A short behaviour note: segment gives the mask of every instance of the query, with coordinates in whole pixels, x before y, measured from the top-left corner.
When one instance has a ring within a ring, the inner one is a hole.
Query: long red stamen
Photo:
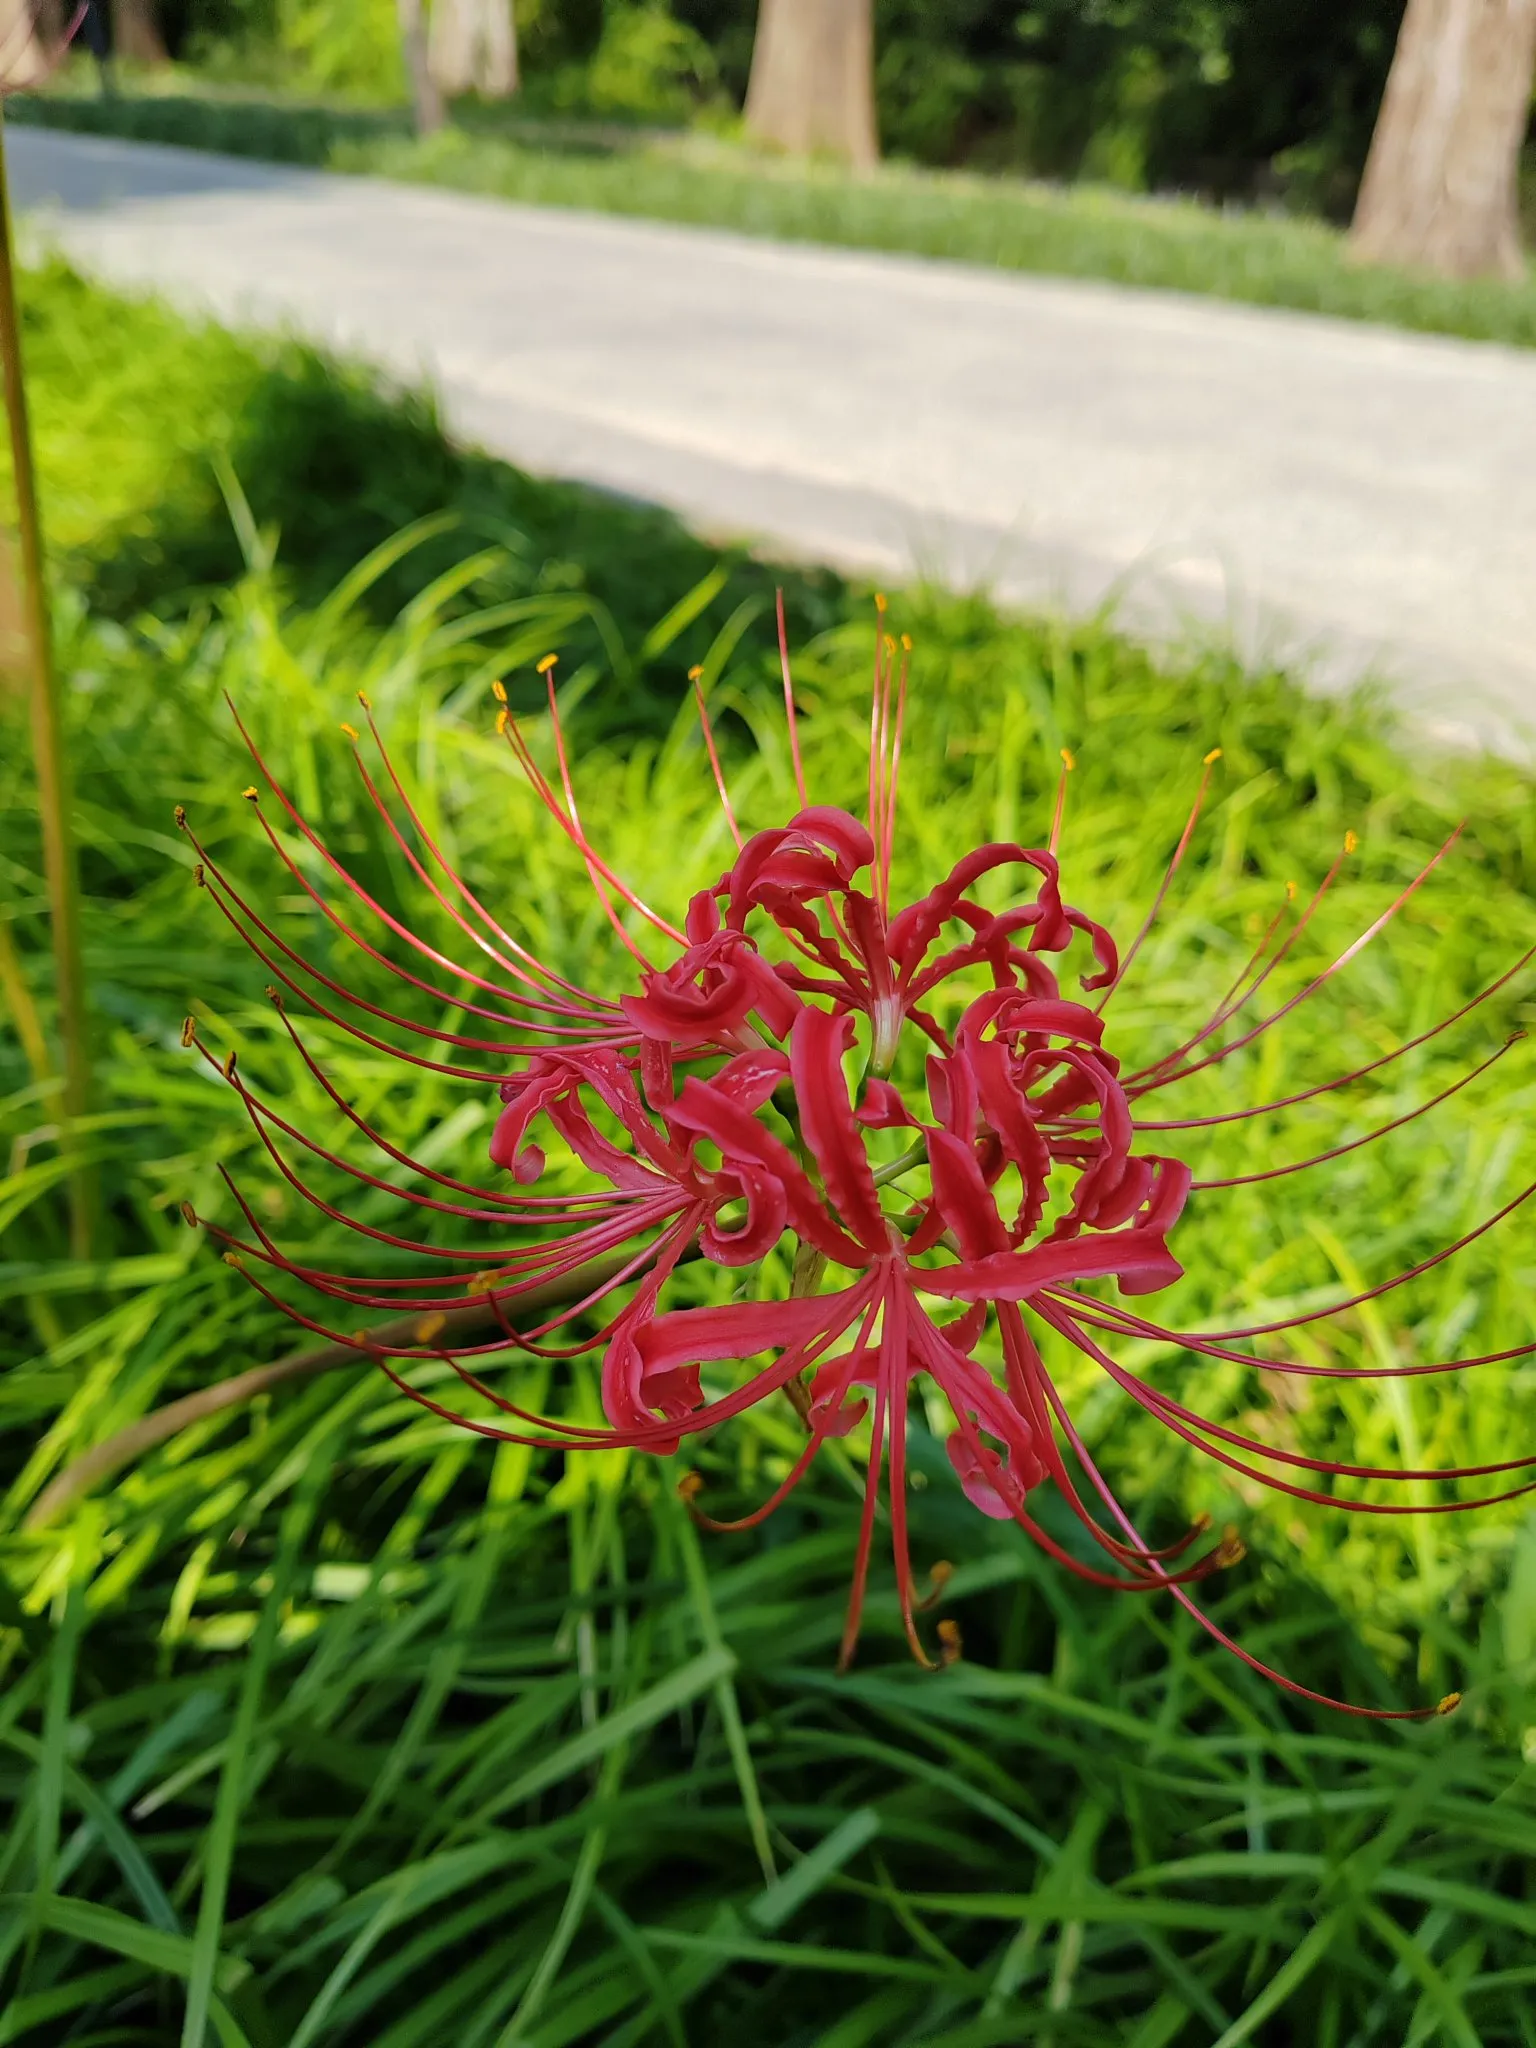
[[[411,848],[371,779],[359,755],[353,756],[375,809],[416,874],[462,933],[503,971],[546,996],[549,992],[534,974],[559,987],[562,981],[486,919],[517,958],[505,958],[478,933],[439,891]],[[304,818],[272,772],[231,701],[230,711],[258,770],[294,826],[342,884],[392,932],[423,955],[459,974],[465,971],[430,948],[379,904],[332,852]],[[483,988],[510,1001],[523,1001],[516,991],[482,982]],[[568,984],[563,985],[584,1005],[597,1005],[600,1000]]]
[[[739,852],[743,845],[743,838],[730,799],[702,686],[702,671],[696,668],[690,672],[700,724],[722,810],[733,841]]]
[[[1349,1298],[1327,1307],[1270,1323],[1238,1329],[1209,1333],[1218,1340],[1241,1340],[1275,1333],[1325,1319],[1379,1298],[1441,1265],[1487,1233],[1536,1194],[1535,1181],[1497,1211],[1453,1243],[1392,1278]]]
[[[1053,857],[1057,856],[1064,819],[1068,780],[1075,767],[1075,759],[1069,749],[1064,747],[1060,749],[1061,767],[1057,785],[1047,849]]]
[[[189,838],[202,856],[205,884],[218,901],[219,891],[250,925],[293,966],[342,1001],[408,1034],[469,1051],[482,1051],[507,1058],[530,1056],[541,1049],[537,1041],[488,1039],[428,1026],[359,995],[317,966],[281,937],[242,896],[217,864],[208,857],[188,827]],[[630,1034],[617,1010],[606,1017],[596,1016],[591,1025],[569,1023],[553,1026],[531,1021],[520,1028],[554,1038],[574,1037],[584,1044],[595,1042],[623,1042]],[[471,1007],[446,994],[442,998],[450,1007]],[[243,928],[233,919],[237,932]]]
[[[544,982],[574,998],[590,1003],[599,1001],[542,962],[504,929],[443,853],[412,800],[379,731],[370,704],[363,705],[369,729],[390,782],[415,834],[454,889],[493,938]],[[399,830],[360,753],[354,748],[354,762],[375,806],[414,870],[452,918],[472,937],[476,937],[441,894]]]
[[[617,936],[644,971],[653,965],[628,932],[614,909],[606,882],[613,872],[594,852],[580,816],[571,773],[554,680],[553,668],[546,672],[548,711],[566,808],[591,881]],[[686,944],[685,935],[653,913],[628,886],[614,876],[614,891],[644,918],[678,944]]]
[[[309,1072],[345,1119],[371,1144],[410,1173],[452,1192],[463,1194],[511,1214],[552,1210],[559,1214],[579,1212],[584,1207],[600,1206],[614,1198],[611,1194],[571,1195],[513,1195],[449,1176],[419,1160],[393,1144],[345,1100],[311,1052],[292,1020],[274,987],[267,992],[290,1039]]]
[[[1415,1709],[1375,1709],[1363,1707],[1302,1685],[1256,1657],[1221,1628],[1182,1587],[1169,1585],[1173,1595],[1205,1632],[1259,1675],[1266,1678],[1294,1696],[1364,1719],[1413,1721],[1432,1718],[1443,1709],[1438,1706]],[[1137,1533],[1129,1517],[1116,1501],[1110,1501],[1111,1511],[1129,1536],[1136,1540]],[[1084,1337],[1078,1347],[1103,1364],[1103,1354]]]
[[[1220,1062],[1257,1040],[1340,973],[1393,919],[1451,851],[1465,827],[1459,824],[1431,859],[1378,917],[1305,987],[1251,1029],[1218,1050],[1147,1083],[1126,1088],[1133,1098],[1190,1076]]]
[[[1184,827],[1147,914],[1128,951],[1120,962],[1117,973],[1096,1007],[1096,1013],[1101,1014],[1129,971],[1156,922],[1173,881],[1195,831],[1206,797],[1213,767],[1222,755],[1218,747],[1205,756],[1195,798]]]
[[[1536,1340],[1490,1353],[1456,1359],[1392,1366],[1333,1366],[1288,1359],[1267,1359],[1232,1349],[1201,1332],[1175,1331],[1130,1313],[1121,1305],[1045,1289],[1041,1298],[1055,1302],[1074,1316],[1121,1337],[1165,1344],[1269,1374],[1344,1380],[1370,1380],[1437,1376],[1510,1361],[1536,1354]]]
[[[896,828],[905,715],[907,702],[911,648],[911,639],[904,633],[901,640],[902,649],[893,728],[891,735],[883,843],[881,911],[889,917],[891,871]]]
[[[1478,1065],[1434,1096],[1407,1112],[1358,1138],[1306,1159],[1238,1176],[1191,1182],[1191,1192],[1197,1192],[1251,1185],[1291,1175],[1344,1157],[1415,1121],[1449,1100],[1503,1058],[1526,1035],[1522,1032],[1514,1035]]]
[[[1277,950],[1249,981],[1249,971],[1262,960],[1270,938],[1285,910],[1277,913],[1252,961],[1203,1027],[1175,1049],[1145,1069],[1126,1077],[1129,1083],[1146,1081],[1187,1057],[1250,1003],[1293,950],[1332,888],[1347,858],[1357,850],[1358,842],[1353,832],[1347,833],[1341,851],[1310,898],[1308,904]]]
[[[1536,959],[1536,945],[1526,950],[1509,968],[1458,1010],[1425,1031],[1392,1051],[1347,1073],[1267,1103],[1196,1118],[1155,1120],[1137,1118],[1137,1130],[1162,1132],[1206,1128],[1275,1113],[1338,1090],[1379,1071],[1435,1039],[1480,1007]]]

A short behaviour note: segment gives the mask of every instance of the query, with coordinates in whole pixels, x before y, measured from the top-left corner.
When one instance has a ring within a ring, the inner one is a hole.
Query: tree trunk
[[[1454,279],[1493,275],[1514,279],[1523,274],[1518,205],[1518,166],[1529,117],[1536,56],[1536,0],[1408,0],[1356,208],[1351,238],[1353,251],[1363,260],[1428,270]]]
[[[427,40],[422,15],[421,0],[397,0],[397,13],[405,67],[411,90],[415,129],[420,136],[440,130],[444,121],[443,103],[428,61]]]
[[[507,99],[516,93],[519,81],[513,0],[433,0],[429,41],[429,61],[434,81],[445,97],[474,92],[487,99]]]
[[[873,0],[760,0],[745,114],[747,129],[754,136],[796,155],[828,154],[859,168],[872,168],[879,156],[874,93]]]
[[[112,0],[112,43],[115,56],[128,62],[149,66],[165,64],[169,58],[156,18],[154,0]]]

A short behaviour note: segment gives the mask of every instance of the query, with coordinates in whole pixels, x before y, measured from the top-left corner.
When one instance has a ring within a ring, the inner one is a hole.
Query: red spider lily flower
[[[1344,970],[1448,857],[1453,835],[1370,927],[1284,1004],[1228,1033],[1294,948],[1340,870],[1342,854],[1282,940],[1278,915],[1224,1001],[1171,1055],[1129,1073],[1108,1041],[1107,1010],[1154,922],[1197,826],[1215,753],[1148,915],[1123,960],[1109,931],[1063,898],[1058,850],[1066,772],[1045,848],[996,843],[967,852],[926,896],[893,910],[890,889],[907,663],[878,638],[867,815],[808,803],[787,655],[784,698],[800,807],[783,825],[742,838],[701,694],[699,717],[737,858],[675,928],[648,908],[599,853],[578,812],[550,664],[545,667],[559,788],[543,774],[502,690],[498,724],[552,820],[578,851],[638,984],[615,1001],[581,987],[532,954],[497,922],[427,834],[372,725],[385,776],[357,767],[398,852],[480,964],[467,966],[411,932],[331,854],[254,752],[283,820],[315,852],[333,888],[316,886],[263,813],[262,826],[288,874],[367,962],[466,1016],[473,1029],[430,1028],[346,985],[287,943],[199,847],[198,880],[282,986],[364,1044],[497,1095],[489,1184],[453,1177],[391,1145],[343,1098],[273,992],[298,1053],[346,1126],[377,1149],[382,1170],[361,1168],[305,1132],[222,1062],[277,1170],[305,1203],[370,1244],[386,1273],[332,1271],[283,1251],[231,1180],[247,1233],[207,1224],[259,1289],[309,1330],[359,1345],[411,1399],[481,1435],[528,1445],[666,1451],[782,1391],[804,1421],[805,1446],[769,1500],[732,1527],[757,1524],[795,1490],[826,1443],[868,1423],[865,1494],[841,1662],[854,1654],[881,1497],[887,1500],[896,1586],[908,1642],[925,1664],[906,1517],[907,1428],[914,1381],[925,1380],[949,1409],[948,1454],[965,1495],[984,1516],[1015,1521],[1065,1569],[1098,1586],[1172,1593],[1220,1643],[1293,1694],[1361,1714],[1274,1671],[1216,1627],[1190,1589],[1242,1553],[1231,1534],[1202,1548],[1204,1521],[1166,1548],[1150,1547],[1096,1464],[1041,1353],[1042,1336],[1066,1342],[1156,1420],[1233,1472],[1295,1497],[1361,1513],[1457,1513],[1532,1490],[1536,1453],[1483,1466],[1426,1470],[1343,1464],[1268,1445],[1192,1410],[1115,1359],[1115,1339],[1149,1339],[1265,1373],[1360,1379],[1447,1372],[1536,1350],[1391,1367],[1334,1367],[1241,1348],[1379,1299],[1458,1252],[1531,1197],[1532,1186],[1455,1244],[1344,1302],[1243,1329],[1181,1332],[1134,1307],[1181,1276],[1171,1241],[1191,1200],[1331,1161],[1435,1108],[1503,1055],[1504,1046],[1429,1102],[1320,1157],[1229,1180],[1194,1181],[1188,1164],[1146,1142],[1270,1114],[1374,1074],[1482,1007],[1530,961],[1529,952],[1455,1014],[1392,1053],[1271,1102],[1204,1118],[1149,1118],[1148,1099],[1255,1042]],[[477,1369],[512,1350],[554,1360],[600,1354],[604,1425],[579,1424],[518,1406]],[[684,1260],[745,1272],[792,1247],[794,1281],[786,1297],[668,1308],[663,1298]],[[458,1232],[455,1243],[391,1232],[336,1205],[308,1178],[317,1163]],[[412,1384],[412,1367],[442,1360],[499,1418],[461,1413]],[[334,1314],[383,1308],[420,1316],[413,1343],[333,1329]],[[1040,1521],[1033,1496],[1054,1486],[1084,1536],[1071,1550]],[[1414,1482],[1416,1498],[1384,1501],[1340,1492],[1338,1482]],[[1489,1482],[1476,1498],[1418,1498],[1427,1480]],[[982,877],[1010,877],[1013,894],[1001,910],[979,900]],[[418,964],[399,965],[369,931],[401,941]],[[313,1306],[294,1307],[277,1278],[302,1284]],[[559,1186],[548,1188],[550,1139],[561,1147]],[[735,1367],[733,1383],[704,1385],[713,1366]],[[478,1332],[463,1332],[465,1304],[482,1311]]]

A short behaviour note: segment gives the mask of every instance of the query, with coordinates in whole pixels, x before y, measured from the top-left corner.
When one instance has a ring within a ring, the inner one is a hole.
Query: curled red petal
[[[857,1285],[830,1295],[677,1310],[664,1314],[636,1332],[637,1350],[647,1369],[653,1371],[725,1361],[741,1361],[764,1351],[794,1349],[827,1332],[836,1333],[849,1325],[868,1298],[868,1285]]]
[[[954,1267],[922,1271],[917,1282],[922,1291],[953,1299],[1020,1301],[1069,1279],[1116,1277],[1124,1293],[1151,1292],[1181,1277],[1183,1269],[1170,1252],[1162,1233],[1149,1229],[1133,1229],[1046,1244],[970,1261]]]
[[[803,1135],[822,1174],[831,1203],[851,1233],[869,1250],[879,1254],[888,1248],[889,1235],[863,1142],[853,1113],[841,1062],[852,1037],[852,1018],[804,1008],[797,1019],[791,1039],[790,1061]]]
[[[779,1138],[739,1104],[697,1077],[689,1076],[669,1114],[669,1122],[698,1134],[719,1148],[727,1168],[741,1163],[773,1174],[785,1190],[789,1220],[800,1235],[838,1263],[858,1267],[867,1263],[863,1248],[842,1229],[820,1199],[804,1168]]]

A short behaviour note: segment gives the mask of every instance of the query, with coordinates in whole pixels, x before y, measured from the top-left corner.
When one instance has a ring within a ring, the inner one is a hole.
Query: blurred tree
[[[167,62],[167,51],[153,0],[112,0],[112,44],[115,55],[131,63],[158,65]]]
[[[1523,272],[1518,206],[1518,163],[1529,120],[1536,58],[1536,0],[1409,0],[1363,178],[1352,233],[1353,249],[1363,260],[1426,269],[1457,279],[1493,274],[1517,279]]]
[[[875,113],[873,0],[761,0],[745,109],[746,126],[753,136],[798,155],[824,153],[859,167],[873,166],[879,155]]]
[[[457,96],[473,92],[486,99],[507,99],[516,93],[519,84],[517,43],[513,0],[432,0],[427,56],[434,81],[444,96]]]
[[[443,101],[429,62],[426,30],[420,0],[397,0],[397,11],[405,68],[410,85],[415,125],[418,134],[428,134],[442,128],[444,120]]]

